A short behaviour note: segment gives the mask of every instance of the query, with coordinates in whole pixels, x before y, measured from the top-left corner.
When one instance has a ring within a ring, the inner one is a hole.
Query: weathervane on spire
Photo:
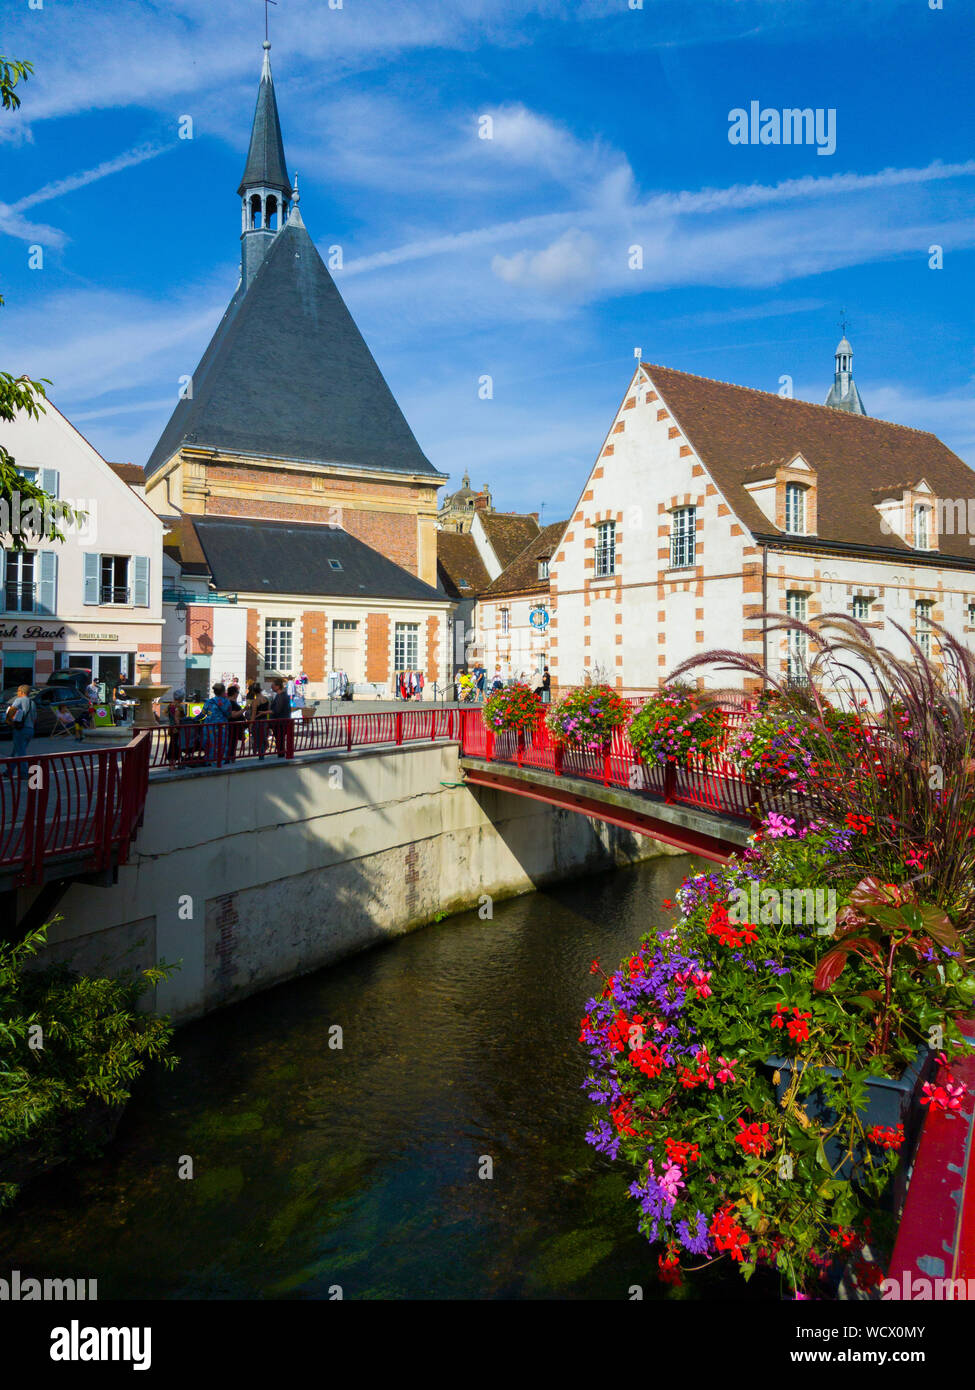
[[[847,330],[849,326],[845,308],[841,308],[841,317],[839,322],[843,336],[847,337]]]
[[[269,15],[268,4],[277,4],[279,0],[264,0],[265,6],[265,44],[269,43]]]

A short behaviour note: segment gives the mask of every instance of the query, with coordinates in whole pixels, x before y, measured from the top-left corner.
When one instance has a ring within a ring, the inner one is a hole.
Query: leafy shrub
[[[15,1197],[22,1173],[37,1171],[72,1154],[91,1151],[100,1116],[124,1106],[149,1062],[158,1061],[171,1069],[177,1061],[170,1048],[173,1029],[169,1019],[135,1011],[139,997],[173,971],[164,965],[143,971],[135,978],[116,980],[79,976],[60,966],[31,971],[24,967],[46,940],[47,927],[41,927],[15,945],[0,945],[0,1207]]]

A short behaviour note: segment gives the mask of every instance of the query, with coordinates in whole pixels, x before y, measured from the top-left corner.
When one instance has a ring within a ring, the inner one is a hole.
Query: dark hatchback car
[[[68,685],[46,685],[41,687],[32,687],[31,695],[36,707],[35,737],[49,736],[56,726],[56,711],[63,703],[72,713],[81,715],[87,720],[91,705],[84,693]],[[0,692],[0,738],[12,737],[13,726],[6,722],[6,709],[17,694],[17,687],[11,687]]]

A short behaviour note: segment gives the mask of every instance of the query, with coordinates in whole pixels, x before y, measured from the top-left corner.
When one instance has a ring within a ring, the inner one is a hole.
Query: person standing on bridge
[[[221,762],[226,756],[230,731],[229,722],[231,704],[226,695],[226,688],[222,682],[217,682],[212,687],[213,695],[205,701],[204,710],[204,742],[205,758],[207,762],[215,761],[219,751]]]
[[[31,696],[31,687],[25,683],[18,687],[17,695],[7,708],[5,717],[8,724],[12,726],[12,759],[22,758],[26,756],[28,744],[33,737],[36,719],[36,705]],[[28,775],[24,763],[18,763],[18,774],[21,781]],[[13,771],[11,767],[8,774],[13,778]]]
[[[286,731],[291,718],[291,701],[285,689],[284,681],[278,677],[271,681],[272,693],[270,708],[270,727],[273,731],[277,756],[283,758],[285,754]]]

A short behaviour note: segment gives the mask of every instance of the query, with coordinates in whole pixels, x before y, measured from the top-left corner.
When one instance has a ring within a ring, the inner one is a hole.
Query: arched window
[[[250,200],[250,212],[251,230],[261,229],[262,225],[262,204],[260,195],[255,193]]]
[[[785,528],[788,533],[799,534],[805,534],[805,490],[801,485],[794,483],[787,483],[785,490]]]
[[[268,197],[266,207],[266,225],[269,230],[277,230],[278,220],[278,205],[276,197],[272,195]]]

